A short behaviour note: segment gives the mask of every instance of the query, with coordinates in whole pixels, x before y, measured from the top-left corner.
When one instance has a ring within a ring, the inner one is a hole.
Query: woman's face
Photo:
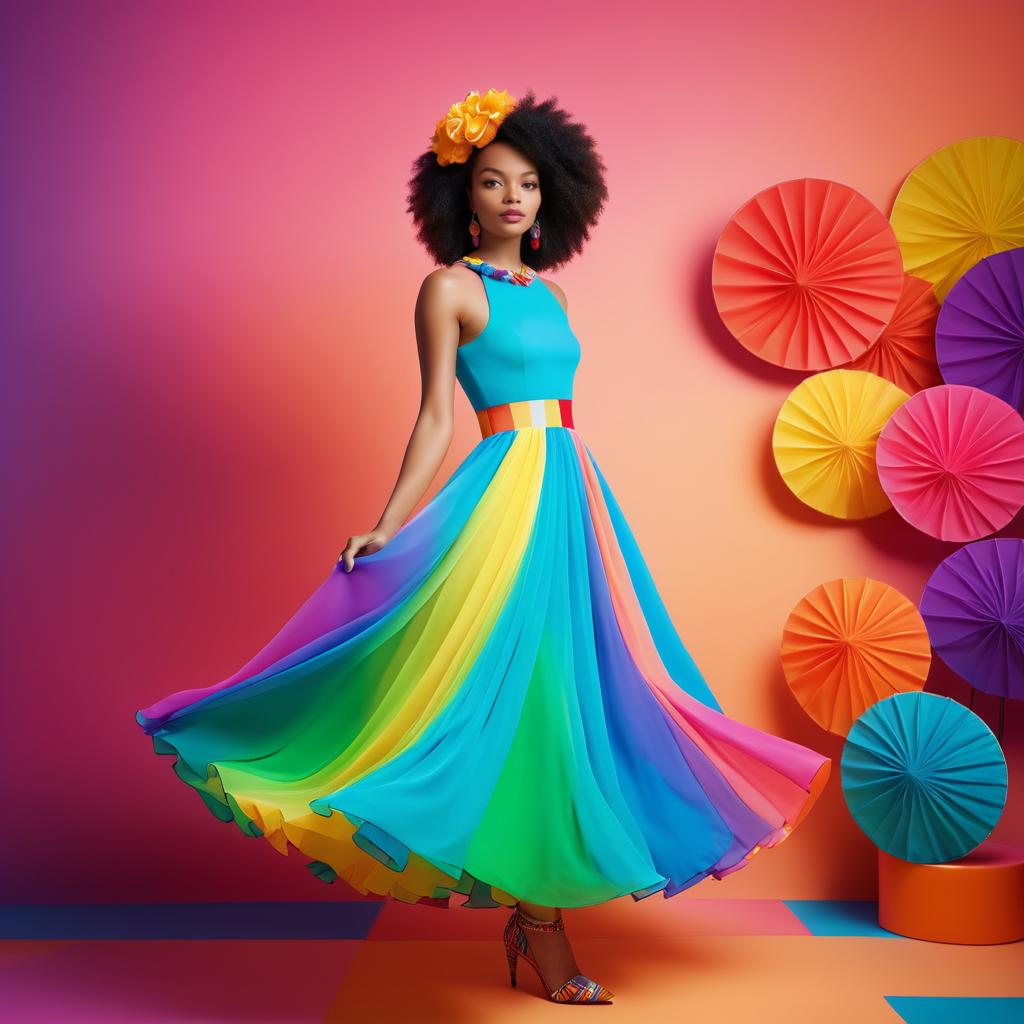
[[[502,237],[520,236],[529,230],[537,217],[541,202],[539,174],[536,167],[516,148],[506,143],[493,142],[476,152],[468,196],[471,209],[475,211],[483,232]],[[519,217],[511,216],[519,212]]]

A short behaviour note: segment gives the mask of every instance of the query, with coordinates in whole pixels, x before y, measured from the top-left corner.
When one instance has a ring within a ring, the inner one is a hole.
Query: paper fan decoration
[[[931,651],[928,630],[915,605],[891,586],[868,578],[845,578],[828,581],[807,594],[790,613],[783,631],[781,662],[786,679],[799,704],[820,727],[844,737],[865,709],[895,693],[921,689],[930,669]]]
[[[937,297],[941,303],[953,285],[969,269],[985,257],[1004,250],[1024,245],[1024,142],[996,135],[962,139],[933,153],[910,173],[897,194],[890,219],[901,249],[906,271],[932,282]]]
[[[974,386],[999,397],[1024,414],[1024,248],[1015,248],[988,257],[969,270],[951,289],[939,315],[936,331],[936,351],[945,382]]]
[[[759,192],[735,213],[718,239],[712,263],[712,288],[718,312],[729,331],[751,352],[772,364],[802,370],[828,368],[854,360],[878,338],[895,311],[902,290],[903,268],[898,245],[886,216],[857,191],[834,181],[806,178],[784,182]]]
[[[934,570],[925,587],[920,606],[935,651],[948,666],[974,687],[989,694],[1014,699],[1024,699],[1024,538],[995,538],[966,545],[951,554]]]
[[[869,708],[851,727],[840,759],[842,792],[850,812],[862,831],[883,851],[908,862],[943,863],[965,856],[991,834],[1005,807],[1007,787],[1006,761],[996,738],[981,719],[965,707],[948,698],[920,691],[893,695]]]
[[[905,273],[901,296],[893,317],[880,336],[862,355],[844,367],[873,373],[890,381],[909,395],[925,388],[943,383],[935,353],[935,329],[940,308],[931,283]]]
[[[903,403],[880,431],[876,452],[878,477],[886,494],[901,516],[922,532],[942,540],[961,542],[977,539],[1001,529],[1014,517],[1024,503],[1024,419],[1005,402],[979,389],[961,385],[943,385],[923,390]]]
[[[839,369],[811,375],[794,388],[784,403],[775,422],[772,439],[775,462],[787,486],[804,503],[827,515],[850,519],[870,517],[889,509],[890,502],[878,481],[875,466],[875,445],[880,432],[894,411],[909,398],[906,393],[887,380],[863,371]]]

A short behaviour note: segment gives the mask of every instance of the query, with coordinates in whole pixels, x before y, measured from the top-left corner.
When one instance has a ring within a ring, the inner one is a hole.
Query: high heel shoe
[[[543,987],[547,986],[537,962],[528,950],[527,939],[524,929],[539,931],[564,931],[564,923],[560,914],[554,921],[541,921],[527,914],[516,905],[504,929],[504,940],[510,972],[511,986],[516,987],[516,973],[518,957],[522,957],[534,968]],[[550,1000],[560,1002],[589,1003],[611,1003],[613,994],[609,989],[581,974],[575,974],[547,995]]]

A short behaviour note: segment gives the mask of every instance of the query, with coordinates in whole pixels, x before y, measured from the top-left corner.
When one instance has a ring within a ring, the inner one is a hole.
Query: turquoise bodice
[[[504,403],[545,398],[572,399],[575,369],[580,361],[581,345],[569,325],[568,317],[555,295],[537,275],[526,286],[480,274],[489,305],[489,319],[482,333],[456,350],[456,376],[474,409],[479,410]]]

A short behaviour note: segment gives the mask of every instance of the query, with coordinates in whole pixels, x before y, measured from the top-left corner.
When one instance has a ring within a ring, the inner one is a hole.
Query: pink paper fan
[[[712,265],[712,286],[718,312],[730,332],[752,353],[776,365],[803,370],[836,367],[857,358],[878,338],[894,314],[903,288],[903,262],[898,243],[886,216],[857,191],[833,181],[807,178],[784,182],[759,192],[734,214],[717,242]]]
[[[987,536],[1005,526],[1024,505],[1024,420],[1009,404],[986,392],[964,385],[941,385],[918,392],[897,408],[880,432],[876,447],[876,465],[881,486],[900,515],[920,531],[942,540],[964,542]]]

